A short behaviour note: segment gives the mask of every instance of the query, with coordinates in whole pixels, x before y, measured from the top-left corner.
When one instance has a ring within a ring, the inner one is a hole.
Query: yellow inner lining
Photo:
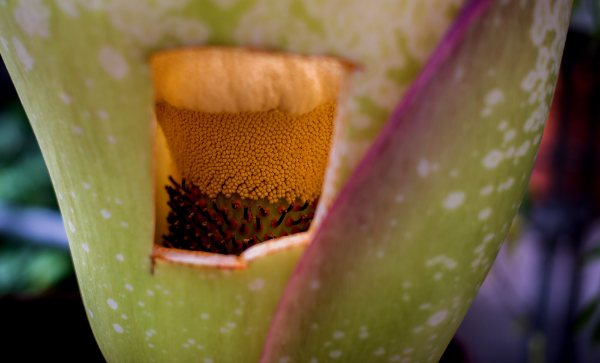
[[[151,67],[155,90],[156,103],[164,102],[179,108],[211,113],[232,112],[248,112],[267,111],[275,109],[292,114],[304,114],[325,103],[336,101],[344,77],[350,69],[350,65],[333,58],[268,52],[238,48],[203,47],[171,50],[158,53],[151,58]]]

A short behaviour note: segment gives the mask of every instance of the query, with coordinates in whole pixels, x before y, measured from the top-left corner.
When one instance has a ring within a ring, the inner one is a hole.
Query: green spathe
[[[152,94],[147,59],[152,52],[169,47],[204,44],[252,46],[305,54],[330,54],[364,66],[353,74],[338,111],[342,127],[335,140],[331,166],[326,178],[324,201],[329,206],[408,87],[416,64],[423,65],[460,6],[446,0],[366,1],[287,2],[259,1],[146,3],[142,1],[82,2],[17,1],[0,3],[0,51],[13,78],[41,146],[53,180],[69,236],[71,248],[88,315],[102,352],[109,361],[258,361],[272,316],[303,248],[299,246],[254,260],[243,270],[194,269],[186,266],[163,264],[150,273],[153,226]],[[440,65],[435,77],[410,103],[415,122],[390,131],[410,131],[397,140],[402,146],[382,143],[368,155],[375,165],[354,175],[349,185],[358,195],[335,202],[352,207],[344,222],[339,213],[330,215],[304,259],[285,295],[264,356],[266,361],[319,359],[396,360],[409,356],[413,361],[436,360],[453,333],[494,256],[523,191],[547,113],[567,25],[570,2],[545,0],[525,2],[516,1],[473,1],[480,9],[455,51]],[[300,293],[315,290],[315,303],[305,305]],[[344,235],[351,247],[330,248]],[[381,165],[397,172],[385,174]],[[281,319],[283,310],[291,316]]]

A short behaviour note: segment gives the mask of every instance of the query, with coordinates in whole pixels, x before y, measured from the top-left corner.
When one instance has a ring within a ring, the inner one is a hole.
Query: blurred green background
[[[12,92],[3,89],[5,93],[0,111],[0,216],[3,227],[0,231],[0,296],[11,294],[36,295],[59,283],[73,272],[68,251],[62,248],[60,240],[48,241],[24,231],[15,230],[19,221],[15,215],[23,217],[28,208],[30,221],[35,224],[35,217],[30,208],[36,208],[40,218],[53,216],[47,211],[58,211],[50,179],[38,146],[23,110],[16,97],[5,97]],[[48,246],[52,241],[55,246]]]

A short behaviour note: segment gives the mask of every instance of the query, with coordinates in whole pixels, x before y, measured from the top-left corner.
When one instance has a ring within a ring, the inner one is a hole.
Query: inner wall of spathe
[[[169,197],[167,192],[165,186],[169,184],[169,177],[171,176],[176,180],[181,180],[180,176],[167,144],[167,141],[155,115],[153,124],[155,130],[154,151],[154,155],[155,169],[154,173],[155,177],[154,183],[155,211],[155,226],[154,243],[162,246],[162,236],[168,233],[168,226],[167,219],[169,212],[169,208],[168,204]]]

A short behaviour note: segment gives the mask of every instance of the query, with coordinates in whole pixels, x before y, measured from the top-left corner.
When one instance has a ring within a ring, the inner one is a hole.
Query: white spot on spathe
[[[484,186],[480,191],[480,194],[484,196],[491,194],[494,190],[494,188],[492,184]]]
[[[359,338],[363,340],[368,338],[369,337],[369,333],[367,327],[365,326],[361,326],[359,330]]]
[[[132,285],[128,283],[127,283],[123,286],[125,286],[125,290],[126,289],[129,291],[133,291],[133,289],[134,289]]]
[[[504,152],[504,157],[507,158],[513,157],[513,156],[515,152],[515,147],[513,146],[509,146]]]
[[[87,243],[83,243],[82,246],[83,251],[87,253],[89,253],[90,249],[89,250],[89,245]]]
[[[115,257],[119,262],[123,262],[124,260],[124,255],[120,253],[115,256]]]
[[[402,194],[397,194],[394,199],[396,203],[400,204],[404,202],[405,200],[405,196]]]
[[[478,215],[479,220],[485,220],[489,218],[492,213],[492,209],[488,207],[481,210]]]
[[[496,168],[502,160],[503,158],[503,153],[499,150],[492,150],[483,158],[482,162],[485,168],[490,169]]]
[[[248,288],[253,291],[259,291],[263,289],[265,285],[265,281],[261,278],[256,278],[251,282],[249,283]]]
[[[75,133],[77,135],[82,135],[84,131],[83,130],[80,126],[76,125],[75,124],[72,128],[73,133]]]
[[[465,194],[462,192],[452,192],[447,195],[443,203],[444,207],[445,208],[451,210],[457,208],[463,204],[465,199]]]
[[[149,338],[150,338],[156,334],[156,331],[153,329],[148,329],[145,333],[145,335]]]
[[[89,183],[83,182],[82,185],[85,190],[89,190],[91,189],[91,185]]]
[[[15,8],[13,13],[16,21],[22,31],[31,37],[34,36],[38,36],[46,39],[50,34],[49,29],[49,23],[50,11],[41,0],[19,0],[18,4]]]
[[[432,306],[432,304],[430,303],[424,303],[419,306],[420,311],[421,310],[427,310],[431,308]]]
[[[93,88],[95,85],[95,83],[93,79],[89,78],[86,78],[85,77],[84,82],[87,88]]]
[[[315,279],[311,281],[309,286],[311,290],[317,290],[319,289],[321,285],[320,286],[320,281],[316,279]]]
[[[447,317],[448,315],[448,311],[446,310],[442,310],[435,313],[428,318],[427,323],[428,325],[433,327],[438,325],[444,321]]]
[[[489,107],[487,107],[483,109],[480,114],[481,114],[482,117],[490,117],[492,114],[493,113],[491,108]]]
[[[112,326],[115,331],[116,332],[120,334],[122,334],[124,331],[123,327],[119,324],[118,323],[114,323]]]
[[[118,309],[118,304],[114,299],[110,298],[108,300],[107,298],[107,303],[111,309],[115,310]]]
[[[502,91],[502,90],[496,88],[496,89],[491,90],[485,97],[485,104],[489,106],[493,106],[498,104],[503,101],[504,101],[504,95]]]
[[[110,135],[107,137],[107,141],[108,143],[113,145],[117,143],[117,138],[114,136]]]
[[[61,10],[68,16],[73,18],[78,16],[79,14],[74,0],[55,0],[56,3]]]
[[[457,267],[457,262],[453,259],[444,255],[438,255],[426,261],[425,266],[429,268],[437,265],[441,265],[445,266],[448,270],[452,270]]]
[[[58,95],[60,99],[63,103],[67,105],[72,103],[72,99],[70,95],[65,92],[60,92]]]
[[[517,150],[515,155],[518,157],[521,157],[526,155],[528,150],[529,150],[531,144],[530,141],[527,140],[522,143]]]
[[[503,140],[504,143],[507,143],[511,141],[515,138],[516,134],[516,131],[513,129],[509,129],[504,133]]]
[[[286,356],[279,358],[279,363],[287,363],[291,362],[291,358],[287,356]]]
[[[109,113],[104,110],[98,110],[96,113],[99,119],[103,120],[107,120],[109,117]]]
[[[105,209],[101,209],[100,212],[100,213],[104,219],[108,219],[112,217],[111,212]]]
[[[422,177],[426,177],[429,173],[429,164],[427,160],[423,159],[421,159],[418,164],[417,167],[417,171],[418,175]]]
[[[128,318],[129,317],[125,314],[121,314],[121,318],[124,320],[127,320]]]
[[[464,68],[460,66],[457,66],[454,71],[454,79],[455,81],[459,81],[463,79],[465,72]]]
[[[204,312],[205,313],[201,313],[201,319],[203,320],[207,320],[211,317],[210,316],[208,313]]]
[[[334,350],[329,352],[329,357],[333,359],[337,359],[341,357],[342,355],[342,351],[340,350]]]
[[[25,71],[29,71],[33,68],[35,61],[33,57],[30,54],[25,47],[20,41],[20,40],[13,36],[12,40],[17,56]]]
[[[495,236],[495,234],[493,233],[489,233],[484,236],[483,243],[487,243],[486,244],[492,241]]]
[[[502,191],[510,189],[513,186],[514,182],[514,178],[510,177],[504,182],[498,185],[497,191]]]
[[[384,347],[380,347],[376,349],[373,353],[373,355],[377,356],[381,356],[385,354],[385,349]]]
[[[213,0],[212,2],[217,6],[222,9],[225,10],[229,10],[236,5],[236,1],[234,0]]]
[[[125,58],[117,51],[113,48],[108,46],[103,46],[100,50],[98,54],[98,59],[102,67],[113,79],[118,80],[122,80],[129,72],[129,66]]]
[[[69,220],[67,223],[68,225],[69,231],[72,233],[76,232],[76,228],[72,221]]]
[[[335,331],[333,334],[333,338],[337,340],[344,338],[345,334],[344,332],[340,331]]]
[[[205,358],[203,361],[203,363],[214,363],[214,360],[211,358]]]
[[[154,296],[155,294],[155,292],[153,290],[149,289],[147,290],[146,291],[147,295],[150,296]]]
[[[121,221],[120,225],[122,226],[120,227],[126,228],[130,227],[129,226],[128,222],[124,221]]]

